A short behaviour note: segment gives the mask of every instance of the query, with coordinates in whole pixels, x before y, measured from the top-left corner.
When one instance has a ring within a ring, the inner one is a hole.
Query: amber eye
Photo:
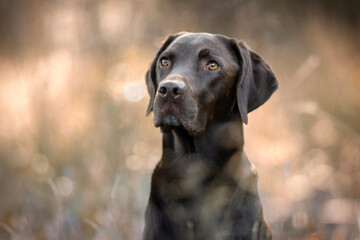
[[[219,64],[214,61],[209,61],[207,64],[207,69],[212,70],[212,71],[218,69],[219,68]]]
[[[168,59],[167,58],[163,58],[161,61],[161,65],[164,67],[170,66],[168,65],[170,64]]]

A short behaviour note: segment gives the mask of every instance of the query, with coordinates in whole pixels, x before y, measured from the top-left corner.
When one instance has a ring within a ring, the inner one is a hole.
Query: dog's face
[[[180,126],[193,135],[204,131],[208,122],[228,114],[235,99],[235,80],[240,67],[236,62],[236,57],[221,40],[218,36],[205,34],[184,34],[173,41],[159,57],[156,65],[156,70],[158,89],[155,98],[153,109],[155,126],[167,129]],[[218,105],[222,105],[222,107],[213,107]]]
[[[154,125],[166,131],[175,128],[182,128],[191,135],[198,135],[204,132],[209,122],[214,121],[223,121],[230,118],[234,114],[240,114],[243,121],[247,123],[247,113],[258,107],[266,101],[277,87],[276,78],[264,61],[257,55],[249,50],[244,44],[220,35],[204,33],[180,33],[167,39],[155,58],[147,75],[147,86],[151,97],[147,113],[154,112]]]

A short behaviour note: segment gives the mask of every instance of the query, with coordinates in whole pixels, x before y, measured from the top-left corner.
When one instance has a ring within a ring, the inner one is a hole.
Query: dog
[[[177,34],[168,36],[153,61],[146,75],[146,83],[150,98],[146,113],[147,117],[153,111],[155,127],[161,128],[163,139],[163,150],[161,158],[152,175],[150,196],[145,214],[144,240],[190,240],[194,239],[205,240],[234,239],[238,240],[251,239],[272,239],[271,229],[265,219],[257,189],[257,173],[255,168],[248,160],[243,149],[244,144],[243,123],[247,124],[248,120],[247,114],[262,105],[278,87],[278,82],[273,72],[260,56],[248,48],[245,43],[225,36],[207,33],[194,33],[182,32]]]

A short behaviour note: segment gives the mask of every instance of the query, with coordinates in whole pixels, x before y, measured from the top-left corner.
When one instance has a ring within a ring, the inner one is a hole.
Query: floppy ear
[[[148,116],[152,110],[153,108],[153,104],[155,96],[155,83],[152,81],[150,71],[149,69],[146,74],[145,80],[146,78],[146,83],[149,95],[150,95],[150,98],[146,112],[146,116]]]
[[[237,97],[237,102],[241,117],[243,122],[247,124],[248,120],[247,114],[257,108],[263,104],[269,99],[272,94],[278,87],[278,83],[276,78],[274,74],[270,68],[262,58],[257,54],[252,51],[247,47],[245,43],[241,42],[236,43],[235,50],[236,54],[239,59],[240,69],[239,79],[238,80],[236,93]]]
[[[175,35],[171,35],[167,37],[167,38],[158,52],[146,74],[146,81],[147,87],[150,97],[149,103],[146,112],[146,116],[148,116],[153,109],[153,105],[155,98],[157,86],[157,79],[156,73],[157,63],[158,59],[161,54],[171,43],[171,42],[179,36],[179,34]]]

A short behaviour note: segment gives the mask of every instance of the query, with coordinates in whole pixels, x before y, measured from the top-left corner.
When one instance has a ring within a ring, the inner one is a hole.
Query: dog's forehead
[[[197,50],[203,49],[205,48],[214,50],[218,49],[223,51],[227,49],[224,43],[220,39],[219,35],[212,34],[208,33],[184,33],[174,40],[174,42],[170,45],[168,49],[183,49],[196,51]]]

